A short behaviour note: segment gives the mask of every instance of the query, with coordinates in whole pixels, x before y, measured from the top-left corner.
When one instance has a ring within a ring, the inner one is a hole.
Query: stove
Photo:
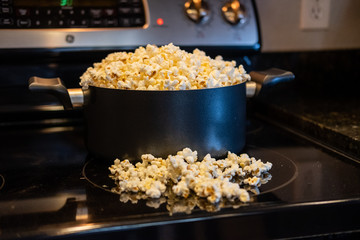
[[[255,2],[243,0],[234,13],[229,7],[229,1],[201,1],[200,7],[193,1],[104,1],[61,1],[62,7],[55,0],[39,5],[32,1],[1,1],[0,22],[0,136],[1,140],[0,151],[0,239],[93,239],[113,237],[127,239],[325,239],[333,238],[346,239],[360,237],[360,221],[357,215],[360,211],[360,158],[352,151],[332,145],[336,140],[319,139],[322,127],[303,130],[307,125],[301,124],[305,114],[281,118],[284,111],[276,107],[284,105],[290,109],[287,113],[304,111],[303,101],[281,101],[294,95],[282,92],[275,89],[287,89],[288,83],[265,90],[258,99],[248,99],[246,143],[243,152],[263,161],[272,161],[271,179],[253,192],[249,203],[223,201],[218,204],[211,204],[195,196],[186,199],[174,198],[146,199],[130,194],[116,194],[110,190],[116,185],[109,176],[108,168],[113,162],[101,161],[88,154],[84,141],[86,133],[82,109],[64,110],[53,96],[31,94],[26,83],[30,76],[55,77],[60,76],[68,87],[77,87],[81,75],[87,68],[113,51],[131,51],[137,46],[149,43],[160,45],[171,42],[188,51],[197,47],[214,56],[221,54],[226,59],[235,60],[249,71],[268,64],[263,64],[263,59],[279,67],[287,67],[295,71],[296,79],[295,86],[304,79],[288,55],[278,54],[260,55],[261,44]],[[54,19],[45,14],[49,11],[54,13]],[[285,65],[278,59],[285,59]],[[298,89],[292,85],[291,90]]]
[[[0,218],[2,239],[23,238],[41,238],[46,237],[91,239],[99,236],[147,238],[159,239],[164,235],[175,238],[187,237],[196,238],[202,236],[208,239],[241,237],[268,238],[281,238],[347,234],[357,232],[359,224],[358,218],[360,186],[360,165],[356,160],[322,147],[295,133],[278,127],[256,118],[248,120],[247,144],[244,151],[251,156],[272,162],[274,166],[271,171],[272,179],[260,188],[260,193],[249,203],[225,203],[220,206],[202,202],[191,208],[189,203],[184,200],[178,202],[150,200],[131,200],[131,196],[124,202],[124,196],[112,193],[109,188],[116,185],[108,176],[110,163],[97,162],[88,155],[83,142],[83,127],[52,127],[36,129],[6,130],[1,132],[1,138],[8,140],[2,143],[0,158],[2,185],[0,201],[1,216]]]

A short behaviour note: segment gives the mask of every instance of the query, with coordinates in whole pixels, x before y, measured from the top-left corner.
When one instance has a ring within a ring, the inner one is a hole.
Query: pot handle
[[[80,88],[71,89],[67,89],[64,84],[60,78],[42,78],[34,76],[29,79],[29,89],[33,92],[49,93],[49,94],[53,95],[59,99],[63,106],[65,110],[69,110],[78,107],[82,106],[84,101],[84,94]]]
[[[247,97],[251,97],[255,95],[258,95],[263,85],[264,86],[270,86],[278,83],[287,81],[292,80],[296,77],[294,75],[292,72],[276,68],[272,68],[262,71],[252,71],[248,74],[251,76],[251,81],[247,82],[246,85],[246,93]]]

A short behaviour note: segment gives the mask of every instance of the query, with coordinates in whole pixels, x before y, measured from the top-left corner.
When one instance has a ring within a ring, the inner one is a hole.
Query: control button
[[[17,22],[17,26],[20,27],[30,27],[31,25],[31,20],[29,19],[18,19]]]
[[[14,20],[11,18],[0,18],[0,26],[12,26],[14,24]]]
[[[41,27],[41,20],[39,19],[35,19],[34,21],[34,25],[37,27]]]
[[[88,27],[89,25],[89,20],[87,19],[72,19],[68,20],[68,26],[71,27]]]
[[[133,13],[136,14],[142,14],[143,10],[142,12],[142,8],[138,7],[134,7],[136,8],[133,8]]]
[[[83,16],[86,15],[87,12],[86,9],[76,9],[75,11],[75,15],[79,15]]]
[[[45,24],[46,27],[54,27],[54,25],[55,25],[53,20],[47,20]]]
[[[186,16],[187,15],[193,22],[198,23],[202,23],[206,22],[209,18],[210,14],[210,10],[208,5],[206,1],[204,0],[189,0],[184,4]]]
[[[146,23],[145,22],[144,18],[134,18],[132,22],[133,22],[134,25],[138,26],[142,26]]]
[[[12,8],[10,7],[1,7],[0,9],[0,13],[3,14],[12,14]]]
[[[69,26],[72,27],[76,26],[77,24],[76,20],[74,19],[70,19],[68,22]]]
[[[102,15],[102,9],[98,9],[99,8],[95,9],[90,9],[89,12],[90,10],[90,15],[94,18],[100,18]]]
[[[128,4],[132,2],[131,0],[118,0],[118,3],[121,4]]]
[[[60,27],[63,27],[65,24],[64,20],[59,20],[57,25]]]
[[[54,15],[52,14],[57,14],[57,11],[52,10],[54,9],[44,8],[37,8],[34,10],[34,14],[40,16],[44,16],[48,17]]]
[[[119,21],[119,25],[122,27],[129,27],[131,26],[131,22],[130,18],[120,18]]]
[[[47,17],[51,15],[52,14],[52,10],[47,8],[36,8],[33,10],[35,15],[38,16],[47,16]]]
[[[119,24],[118,23],[117,19],[105,19],[104,21],[104,25],[107,26],[111,27],[115,27]]]
[[[233,0],[225,3],[222,7],[221,11],[224,18],[227,22],[233,25],[242,24],[246,22],[246,10],[243,4],[241,4],[239,0]]]
[[[86,19],[82,19],[82,21],[81,19],[79,23],[81,27],[87,27],[89,25],[89,21]]]
[[[16,9],[16,12],[17,16],[21,16],[22,17],[31,15],[30,14],[30,10],[26,8],[20,8]]]
[[[103,26],[103,21],[100,19],[92,19],[91,22],[91,26],[95,27],[99,27]]]
[[[115,16],[116,11],[114,10],[116,9],[110,8],[106,8],[104,11],[105,15],[109,17],[111,17]]]
[[[61,15],[70,16],[74,15],[74,10],[72,9],[60,9],[59,11],[58,9],[58,14]]]
[[[40,9],[35,9],[34,8],[33,13],[35,16],[39,16],[40,14]]]
[[[120,7],[119,10],[120,15],[121,14],[126,14],[124,15],[128,14],[131,14],[132,10],[132,8],[128,7]]]

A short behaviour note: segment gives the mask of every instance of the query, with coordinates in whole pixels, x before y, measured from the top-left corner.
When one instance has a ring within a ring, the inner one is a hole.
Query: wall
[[[360,0],[331,0],[330,19],[329,28],[324,30],[304,30],[300,29],[300,10],[301,0],[256,0],[256,3],[259,15],[262,38],[262,52],[269,52],[305,51],[324,50],[360,49]]]

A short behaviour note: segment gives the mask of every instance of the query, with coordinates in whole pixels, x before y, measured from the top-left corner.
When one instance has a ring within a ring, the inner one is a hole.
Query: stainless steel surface
[[[250,82],[246,82],[246,97],[248,98],[252,97],[256,95],[257,85],[257,83],[252,81],[248,81]]]
[[[76,28],[50,29],[0,29],[0,49],[27,48],[55,48],[59,50],[67,49],[86,48],[102,48],[129,47],[149,44],[163,45],[172,42],[177,45],[186,46],[223,46],[227,46],[259,49],[259,41],[257,23],[254,7],[251,0],[243,0],[242,3],[247,11],[247,20],[245,24],[231,25],[225,21],[222,15],[221,10],[223,4],[221,1],[211,0],[207,1],[208,5],[211,10],[211,15],[208,21],[204,23],[197,24],[190,20],[184,12],[184,1],[151,0],[143,2],[146,10],[147,23],[147,27],[143,29],[124,29],[106,28],[98,29]],[[159,25],[156,20],[162,18],[163,24]]]
[[[81,107],[83,106],[84,102],[84,94],[82,90],[83,89],[77,88],[71,88],[73,89],[68,89],[68,91],[70,98],[72,104],[74,108]]]

